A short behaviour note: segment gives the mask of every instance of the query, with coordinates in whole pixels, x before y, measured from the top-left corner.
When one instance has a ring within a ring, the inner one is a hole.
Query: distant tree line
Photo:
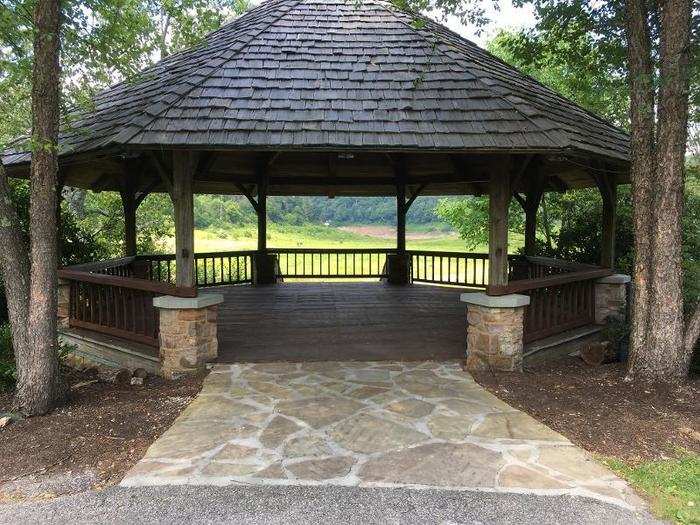
[[[272,222],[296,225],[328,223],[334,226],[361,224],[381,224],[394,225],[396,218],[396,201],[394,197],[338,197],[331,199],[324,197],[278,197],[268,199],[268,220]],[[244,197],[238,196],[198,195],[195,202],[195,226],[199,228],[216,227],[224,227],[255,222],[256,218],[254,212]],[[410,210],[408,220],[415,224],[428,224],[442,221],[435,212],[440,197],[421,197],[414,202]]]

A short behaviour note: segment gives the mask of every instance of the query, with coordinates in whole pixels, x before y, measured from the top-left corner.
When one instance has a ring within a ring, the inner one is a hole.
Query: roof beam
[[[166,189],[172,197],[174,193],[174,188],[171,170],[170,170],[166,164],[160,156],[153,152],[149,152],[149,157],[153,163],[159,176],[166,188]]]
[[[526,155],[521,165],[515,166],[515,168],[511,175],[511,187],[514,192],[520,183],[526,171],[530,165],[535,155]]]
[[[145,198],[155,190],[161,182],[160,178],[155,178],[150,180],[150,182],[141,190],[136,194],[135,205],[137,209]]]
[[[237,189],[241,192],[241,194],[245,196],[257,214],[259,211],[259,206],[257,200],[253,196],[251,189],[240,183],[236,183],[235,185]]]
[[[216,152],[204,152],[200,157],[198,164],[196,169],[195,178],[199,178],[204,177],[210,172],[213,165],[217,159],[219,154]]]
[[[90,189],[95,192],[100,192],[105,190],[109,186],[112,179],[112,174],[107,173],[103,173],[91,184]]]
[[[408,211],[413,203],[414,203],[415,199],[420,195],[427,185],[428,184],[421,184],[418,188],[417,187],[406,202],[405,207],[405,211]]]

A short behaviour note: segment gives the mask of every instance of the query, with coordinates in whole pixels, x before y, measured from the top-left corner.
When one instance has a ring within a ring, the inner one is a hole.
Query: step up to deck
[[[83,330],[71,328],[59,330],[59,339],[63,344],[72,345],[75,349],[68,356],[68,360],[75,366],[83,366],[94,365],[112,368],[126,368],[131,370],[142,368],[151,374],[159,374],[160,362],[157,349],[149,346]]]
[[[563,348],[572,348],[576,345],[593,339],[599,335],[603,328],[601,325],[587,325],[582,327],[566,331],[540,340],[534,341],[525,345],[523,356],[527,358],[542,351],[554,349],[559,347]]]

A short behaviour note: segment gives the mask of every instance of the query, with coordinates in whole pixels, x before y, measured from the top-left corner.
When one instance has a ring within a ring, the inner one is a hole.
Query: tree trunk
[[[654,378],[683,379],[687,376],[691,355],[685,352],[683,347],[684,333],[682,283],[683,279],[682,260],[682,226],[685,149],[687,139],[691,0],[660,2],[660,63],[661,78],[658,100],[658,121],[656,151],[656,177],[654,210],[657,215],[652,224],[651,242],[653,246],[651,262],[654,272],[650,294],[650,319],[648,339],[648,347],[654,350],[654,356],[662,356],[654,364]]]
[[[689,341],[695,326],[693,316],[686,330],[683,324],[681,224],[683,204],[684,162],[687,132],[691,4],[689,0],[675,0],[659,3],[659,15],[650,18],[659,20],[660,61],[657,123],[654,118],[653,64],[648,12],[645,3],[640,0],[629,0],[627,6],[627,33],[629,53],[629,78],[631,94],[632,146],[631,169],[635,240],[635,287],[628,378],[668,381],[683,379],[687,376],[694,341]]]
[[[18,380],[15,401],[16,407],[28,415],[38,415],[48,413],[65,395],[66,391],[59,372],[57,332],[57,219],[54,211],[57,205],[57,148],[59,109],[59,37],[60,15],[59,2],[55,0],[38,0],[34,13],[35,30],[32,93],[32,142],[30,213],[30,268],[27,340],[27,348],[20,348],[17,356]]]
[[[8,182],[4,169],[0,160],[0,244],[3,248],[0,252],[0,275],[4,281],[11,332],[18,370],[21,377],[28,368],[26,360],[28,346],[27,333],[29,298],[29,275],[28,240],[22,232],[18,216],[10,197]]]
[[[650,33],[647,24],[648,13],[644,0],[628,0],[626,6],[626,29],[628,45],[628,57],[629,67],[628,78],[631,99],[630,110],[632,132],[631,137],[631,155],[630,174],[632,190],[634,242],[634,258],[633,281],[634,290],[632,306],[631,332],[628,377],[648,375],[653,364],[648,359],[646,339],[649,320],[649,288],[651,277],[651,247],[650,238],[653,215],[652,208],[652,189],[654,182],[654,99]]]

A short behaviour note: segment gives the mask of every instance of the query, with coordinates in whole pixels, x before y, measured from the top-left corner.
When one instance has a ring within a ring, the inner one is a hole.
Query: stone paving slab
[[[431,488],[587,496],[637,510],[645,506],[624,482],[560,435],[524,413],[514,409],[479,386],[456,362],[323,362],[216,365],[204,383],[201,393],[122,481],[122,486],[187,485],[322,485]]]

